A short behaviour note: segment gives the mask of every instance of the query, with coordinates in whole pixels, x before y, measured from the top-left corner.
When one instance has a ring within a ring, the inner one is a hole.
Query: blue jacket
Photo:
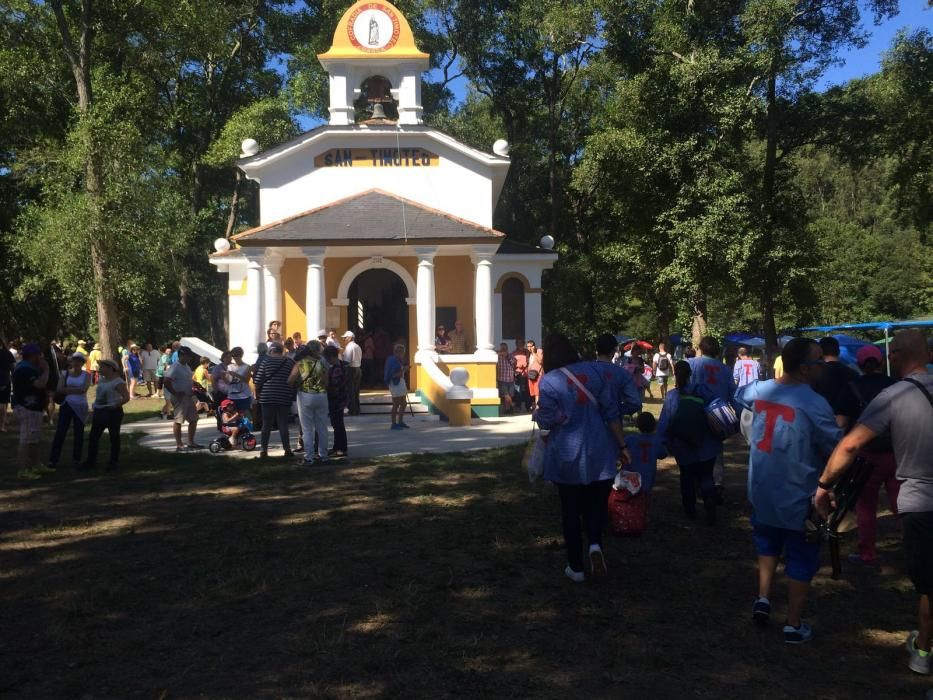
[[[631,457],[631,462],[623,469],[640,473],[642,481],[642,490],[646,493],[651,491],[656,480],[657,468],[657,461],[666,457],[667,453],[662,443],[661,436],[657,433],[646,433],[630,434],[626,436],[625,443]]]
[[[697,447],[688,444],[670,433],[670,426],[680,404],[680,391],[676,388],[668,391],[665,397],[656,432],[660,436],[670,453],[681,466],[694,464],[715,458],[722,449],[722,443],[714,438],[711,432],[707,431],[701,446]],[[705,393],[701,389],[700,396]]]
[[[606,380],[614,383],[620,406],[620,415],[629,415],[641,411],[643,403],[640,391],[635,385],[633,375],[622,367],[607,361],[596,360],[595,364]]]
[[[568,484],[586,484],[615,478],[619,447],[605,423],[619,419],[619,402],[614,383],[606,379],[601,370],[603,363],[579,362],[566,367],[597,400],[598,407],[560,370],[550,370],[542,376],[539,386],[539,395],[535,419],[542,429],[550,430],[545,453],[544,478],[555,483]]]
[[[751,410],[754,414],[749,462],[748,497],[754,509],[756,521],[766,525],[792,530],[803,530],[811,499],[826,461],[842,435],[828,402],[806,384],[783,384],[769,379],[742,387],[736,396],[736,403],[742,408]]]
[[[687,359],[692,371],[688,392],[702,395],[706,400],[717,397],[728,403],[732,402],[736,389],[732,374],[727,366],[718,359],[704,356]]]

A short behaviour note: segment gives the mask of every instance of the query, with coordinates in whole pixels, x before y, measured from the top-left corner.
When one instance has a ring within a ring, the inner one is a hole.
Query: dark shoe
[[[760,626],[764,626],[768,624],[770,618],[771,608],[770,602],[765,598],[757,598],[753,606],[753,620]]]
[[[785,644],[800,645],[806,643],[812,640],[812,630],[807,623],[803,622],[796,628],[786,623],[783,629],[784,637]]]
[[[291,449],[287,449],[284,453],[284,457],[289,458],[291,458],[295,456],[295,454]]]

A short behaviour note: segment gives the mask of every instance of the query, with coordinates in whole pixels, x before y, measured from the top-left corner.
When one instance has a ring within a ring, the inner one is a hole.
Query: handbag
[[[546,437],[539,435],[535,436],[536,430],[534,424],[532,430],[532,434],[526,447],[523,457],[523,464],[528,474],[529,482],[533,483],[542,477],[544,473],[544,466],[546,450]]]
[[[724,440],[739,432],[741,427],[739,418],[731,405],[719,398],[715,398],[704,407],[706,417],[713,435],[720,440]]]
[[[531,381],[535,381],[539,378],[539,373],[537,369],[529,369],[527,375],[528,373],[528,379]]]

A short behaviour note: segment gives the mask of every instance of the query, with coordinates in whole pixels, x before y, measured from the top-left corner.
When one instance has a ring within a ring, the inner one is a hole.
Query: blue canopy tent
[[[846,324],[831,326],[817,326],[797,329],[801,332],[811,332],[830,333],[834,331],[849,330],[880,330],[884,332],[884,344],[886,348],[890,340],[890,331],[903,328],[926,328],[933,327],[933,318],[919,319],[888,322],[889,321]],[[886,352],[888,373],[890,374],[890,358]]]

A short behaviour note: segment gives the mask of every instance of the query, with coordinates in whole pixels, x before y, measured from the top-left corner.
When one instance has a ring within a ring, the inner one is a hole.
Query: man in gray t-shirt
[[[851,432],[843,438],[833,453],[820,479],[814,501],[819,512],[826,518],[832,507],[832,487],[861,449],[877,436],[890,433],[897,466],[897,477],[902,481],[896,507],[902,519],[904,556],[909,576],[920,596],[919,629],[908,637],[907,647],[910,654],[909,669],[927,675],[931,669],[931,642],[933,638],[933,608],[930,601],[933,596],[933,376],[928,373],[929,350],[923,332],[909,329],[898,334],[890,346],[891,367],[902,380],[884,390],[868,405]]]

